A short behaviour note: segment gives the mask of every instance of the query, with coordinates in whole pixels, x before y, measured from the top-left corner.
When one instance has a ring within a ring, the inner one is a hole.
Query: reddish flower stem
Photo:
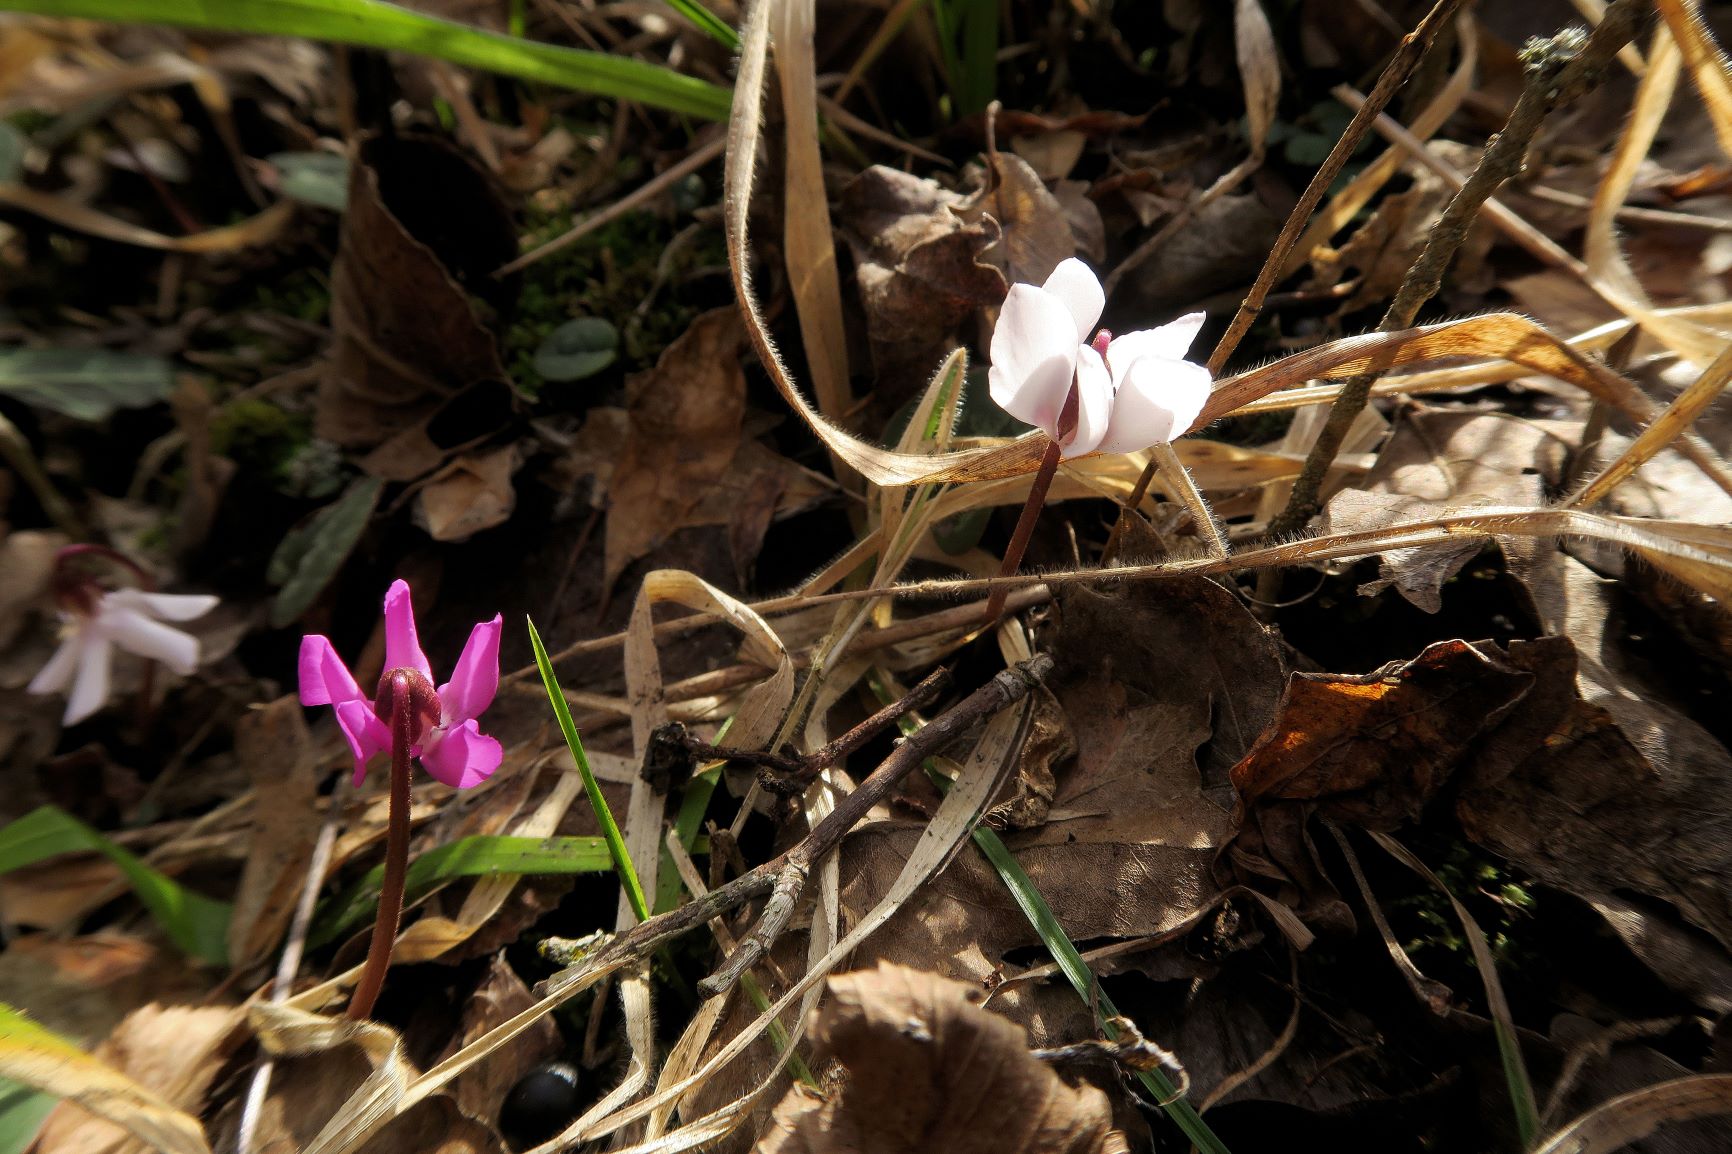
[[[413,743],[414,712],[410,679],[403,671],[391,673],[391,772],[385,864],[377,915],[365,966],[347,1010],[349,1019],[360,1020],[370,1017],[388,969],[403,906],[410,831],[411,748]]]
[[[1057,441],[1049,440],[1037,471],[1028,497],[1005,553],[998,576],[1007,577],[1014,575],[1020,566],[1062,455],[1062,451]],[[988,623],[996,621],[1002,612],[1009,591],[1007,586],[996,586],[991,591],[984,616]]]

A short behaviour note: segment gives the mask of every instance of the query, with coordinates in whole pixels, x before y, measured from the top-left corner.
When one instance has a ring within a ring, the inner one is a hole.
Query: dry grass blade
[[[1711,120],[1721,151],[1732,158],[1732,65],[1707,28],[1697,0],[1655,0],[1655,4],[1682,53],[1684,60]]]
[[[169,1154],[209,1154],[210,1150],[199,1122],[132,1079],[67,1042],[8,1007],[0,1006],[0,1076],[65,1099],[123,1128],[148,1147]]]
[[[374,1069],[308,1147],[309,1152],[327,1149],[354,1149],[375,1129],[408,1105],[402,1101],[414,1071],[395,1032],[377,1023],[310,1014],[289,1004],[258,1003],[251,1007],[248,1015],[264,1051],[277,1056],[294,1056],[319,1053],[350,1044],[358,1045]]]
[[[1631,475],[1643,464],[1682,435],[1690,426],[1721,394],[1732,377],[1732,344],[1728,344],[1701,375],[1667,406],[1618,457],[1567,503],[1572,506],[1589,508]]]
[[[839,421],[851,408],[847,347],[835,247],[820,155],[814,46],[814,0],[777,0],[776,55],[786,139],[784,170],[784,243],[790,290],[793,296],[820,413]],[[847,483],[842,461],[832,450],[832,461],[839,480]]]
[[[1610,1154],[1652,1134],[1664,1124],[1732,1113],[1732,1074],[1704,1074],[1657,1083],[1619,1096],[1594,1108],[1548,1138],[1533,1154]]]
[[[161,251],[192,254],[225,253],[269,243],[280,235],[295,213],[294,202],[283,201],[246,220],[181,237],[168,236],[59,197],[15,184],[0,183],[0,203],[34,214],[66,228],[108,240]]]

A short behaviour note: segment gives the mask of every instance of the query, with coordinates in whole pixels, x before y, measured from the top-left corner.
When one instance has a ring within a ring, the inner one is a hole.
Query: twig
[[[1281,275],[1289,254],[1302,234],[1306,224],[1373,123],[1425,56],[1438,32],[1462,4],[1462,0],[1439,0],[1396,48],[1363,107],[1357,110],[1340,137],[1312,178],[1283,225],[1270,254],[1206,364],[1216,377],[1262,311],[1263,303]],[[1103,564],[1114,557],[1126,517],[1141,504],[1158,466],[1152,457],[1126,500],[1103,553]]]
[[[814,864],[839,845],[845,835],[915,767],[978,722],[1022,698],[1053,671],[1052,657],[1042,654],[1006,670],[903,741],[883,763],[790,850],[675,909],[650,918],[615,937],[593,952],[576,943],[584,973],[609,972],[649,955],[665,941],[708,923],[711,919],[759,896],[773,895],[756,928],[715,974],[699,983],[699,992],[707,997],[726,992],[749,966],[762,957],[787,923],[802,884]],[[549,938],[546,947],[557,951],[566,943]],[[557,989],[557,975],[549,984]]]
[[[1484,203],[1498,187],[1521,170],[1530,141],[1553,110],[1572,102],[1600,78],[1619,48],[1631,40],[1648,5],[1639,0],[1616,0],[1593,35],[1584,38],[1579,29],[1568,28],[1548,39],[1532,41],[1524,50],[1525,86],[1503,130],[1489,142],[1476,168],[1445,209],[1417,262],[1410,268],[1377,329],[1388,332],[1410,327],[1420,308],[1439,290],[1445,271]],[[1286,508],[1268,526],[1271,537],[1297,532],[1316,514],[1322,480],[1355,418],[1365,406],[1378,372],[1358,374],[1345,384],[1292,489]]]
[[[1244,181],[1263,163],[1264,157],[1257,151],[1226,172],[1198,196],[1184,204],[1158,231],[1142,243],[1121,261],[1106,278],[1103,288],[1109,298],[1126,275],[1145,262],[1181,229],[1188,225],[1198,212]]]
[[[726,142],[725,136],[718,136],[616,202],[578,222],[568,231],[503,265],[492,273],[496,278],[510,275],[566,247],[599,228],[640,207],[678,182],[722,155]]]
[[[887,729],[905,714],[929,706],[951,682],[949,669],[939,668],[929,675],[901,699],[888,705],[814,752],[800,756],[790,756],[768,751],[745,751],[709,744],[685,734],[682,725],[677,735],[669,735],[688,754],[710,760],[722,760],[758,766],[781,776],[778,780],[763,781],[767,788],[785,792],[804,787],[830,766],[837,763]]]

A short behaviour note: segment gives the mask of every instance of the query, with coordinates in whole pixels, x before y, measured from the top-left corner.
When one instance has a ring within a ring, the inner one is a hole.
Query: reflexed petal
[[[105,595],[104,602],[134,610],[152,618],[169,621],[187,621],[203,616],[219,604],[219,598],[211,595],[171,594],[152,593],[134,589],[121,589]]]
[[[299,657],[299,691],[301,703],[306,706],[323,705],[364,698],[356,682],[328,639],[321,635],[305,635],[302,640]]]
[[[198,667],[198,641],[191,635],[147,617],[137,611],[105,603],[97,624],[98,630],[122,648],[139,656],[158,661],[183,677],[190,674]]]
[[[995,402],[1012,416],[1052,433],[1074,373],[1078,347],[1072,315],[1060,299],[1033,285],[1013,285],[1001,311],[991,342],[990,394]]]
[[[1144,357],[1135,362],[1117,392],[1110,425],[1099,447],[1103,452],[1116,453],[1132,452],[1163,441],[1170,441],[1189,431],[1210,395],[1212,378],[1205,367],[1189,362]]]
[[[420,755],[423,766],[434,778],[451,787],[461,789],[472,787],[487,779],[498,767],[502,760],[502,747],[498,741],[480,733],[475,720],[467,720],[457,727],[432,731]]]
[[[63,691],[71,681],[77,663],[83,630],[75,630],[67,633],[53,655],[27,686],[27,691],[32,694],[50,694]]]
[[[1059,263],[1043,285],[1043,289],[1063,302],[1075,322],[1078,344],[1087,344],[1094,332],[1104,308],[1104,291],[1097,277],[1083,262],[1075,258],[1069,258]]]
[[[87,718],[101,709],[109,697],[112,647],[106,638],[88,631],[80,637],[77,672],[67,703],[63,724],[73,725]]]
[[[419,646],[414,617],[410,587],[403,580],[396,580],[390,587],[384,600],[386,635],[385,671],[401,668],[415,669],[432,681],[433,677],[430,664]]]
[[[1107,358],[1115,384],[1121,384],[1134,363],[1145,357],[1173,360],[1183,360],[1206,319],[1205,313],[1195,311],[1157,328],[1126,333],[1113,339],[1108,346]]]
[[[336,715],[338,724],[350,746],[356,761],[353,782],[358,788],[364,780],[367,764],[374,755],[389,750],[391,743],[389,727],[376,716],[369,704],[361,700],[350,700],[336,703]]]
[[[437,689],[446,726],[477,717],[491,704],[497,691],[499,679],[499,645],[503,619],[497,615],[491,621],[476,624],[454,669],[451,681]]]
[[[1079,350],[1076,378],[1078,394],[1078,417],[1076,429],[1071,439],[1062,444],[1064,458],[1080,456],[1095,450],[1108,429],[1114,406],[1113,386],[1102,358],[1093,348],[1083,346]]]

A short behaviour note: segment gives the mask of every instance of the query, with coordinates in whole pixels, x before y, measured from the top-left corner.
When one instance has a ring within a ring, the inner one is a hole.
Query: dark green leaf
[[[349,164],[345,156],[327,152],[306,151],[274,153],[265,159],[280,172],[280,191],[284,196],[305,203],[341,212],[346,208]]]
[[[59,1101],[58,1097],[0,1077],[0,1154],[19,1154],[28,1149],[47,1114]]]
[[[25,155],[28,145],[27,138],[17,127],[6,121],[0,121],[0,183],[15,183],[21,178]]]
[[[551,332],[534,355],[533,365],[537,373],[548,382],[566,382],[580,380],[593,375],[613,363],[618,356],[619,334],[613,323],[599,317],[583,317],[566,322]]]
[[[100,421],[110,417],[117,409],[143,407],[165,400],[174,386],[171,362],[161,357],[102,349],[44,348],[0,348],[0,391],[36,406],[47,408],[79,420]]]
[[[190,891],[72,816],[53,806],[44,806],[0,829],[0,875],[68,853],[98,852],[119,866],[132,888],[160,926],[179,949],[204,961],[223,965],[227,959],[226,935],[231,912],[231,906]]]
[[[335,575],[356,545],[374,510],[383,482],[374,477],[356,482],[341,498],[316,514],[309,524],[290,531],[276,550],[268,566],[267,579],[281,587],[271,610],[272,626],[284,628],[308,608]]]

